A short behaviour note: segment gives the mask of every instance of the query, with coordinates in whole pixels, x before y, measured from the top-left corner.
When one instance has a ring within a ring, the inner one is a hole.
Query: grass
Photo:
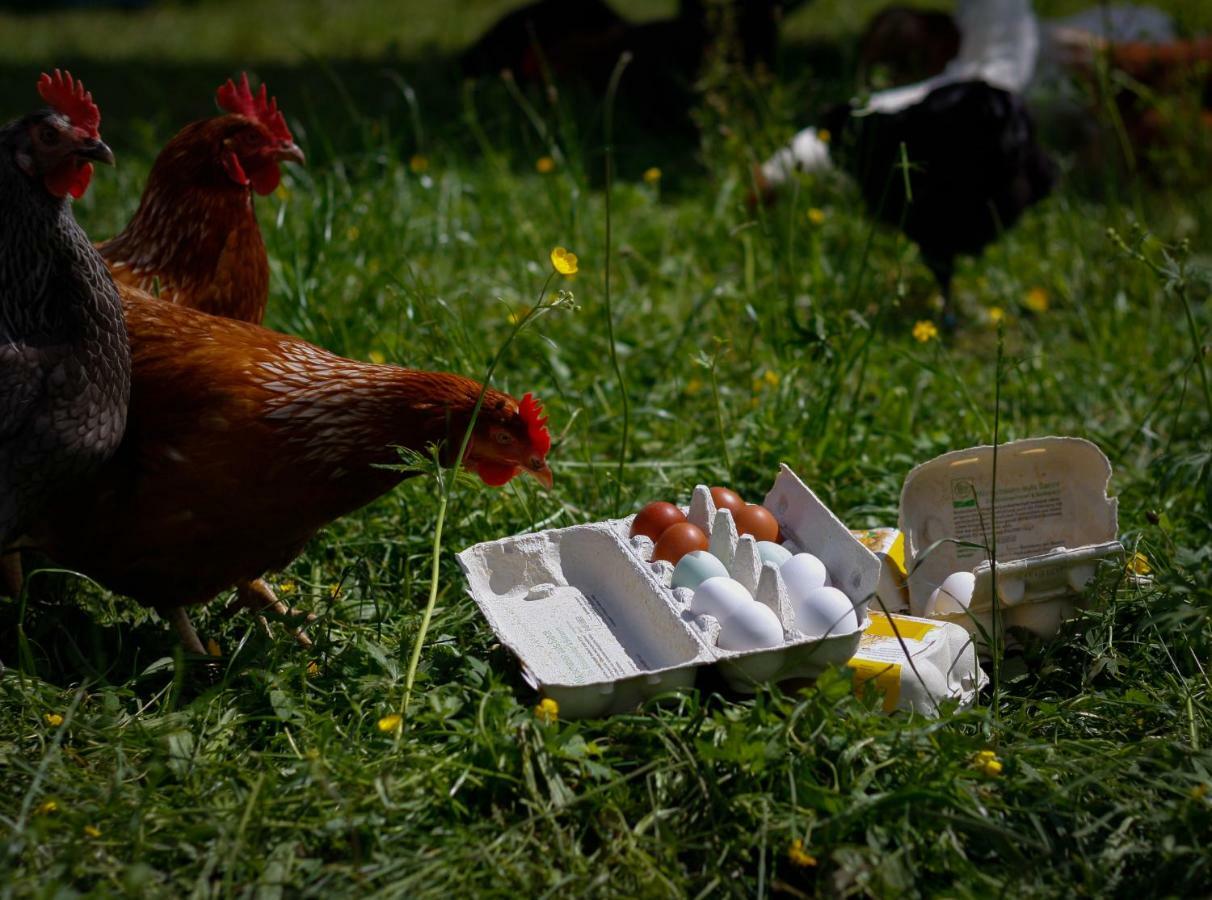
[[[532,96],[552,147],[499,85],[464,95],[437,74],[395,67],[419,98],[415,110],[376,66],[282,65],[271,84],[303,132],[312,166],[289,173],[279,194],[257,201],[273,267],[270,323],[345,354],[481,375],[549,275],[548,251],[562,244],[580,255],[580,274],[557,285],[575,292],[580,311],[543,317],[507,349],[496,382],[517,396],[532,389],[551,413],[556,490],[460,488],[447,510],[436,607],[403,732],[381,732],[377,721],[400,709],[409,655],[426,606],[437,503],[433,481],[417,479],[324,532],[275,583],[288,600],[319,614],[314,653],[202,611],[196,621],[226,652],[217,678],[181,664],[168,629],[148,613],[76,579],[46,577],[47,598],[26,608],[0,600],[0,855],[0,896],[276,896],[933,894],[1030,896],[1200,894],[1212,883],[1212,762],[1208,692],[1212,458],[1198,352],[1206,354],[1212,193],[1200,169],[1169,168],[1160,182],[1110,169],[1068,183],[955,281],[966,324],[956,336],[919,344],[911,328],[932,313],[933,287],[913,247],[860,215],[854,188],[822,178],[756,218],[745,207],[748,163],[799,120],[802,92],[818,86],[802,68],[763,89],[714,84],[701,147],[672,146],[638,133],[622,110],[611,222],[614,348],[631,398],[629,463],[617,474],[624,408],[607,343],[600,105],[565,91],[554,108]],[[541,527],[591,521],[656,498],[685,498],[695,483],[727,483],[754,497],[788,461],[852,527],[895,522],[901,480],[917,461],[991,439],[996,413],[1002,438],[1068,433],[1094,439],[1113,461],[1123,540],[1150,558],[1154,582],[1136,586],[1109,572],[1059,640],[1007,659],[999,693],[936,721],[883,713],[836,671],[806,690],[738,699],[715,685],[610,720],[545,724],[531,710],[537,701],[468,599],[449,549]],[[76,214],[93,236],[112,235],[131,214],[156,147],[203,105],[224,65],[157,68],[141,79],[109,58],[94,64],[121,108],[105,125],[122,165],[99,173]],[[27,66],[4,69],[5,110],[25,109]],[[1006,358],[997,411],[995,307],[1004,311]],[[1005,765],[1000,775],[982,774],[972,759],[988,747]],[[1106,233],[1110,227],[1157,265],[1144,265]],[[1177,244],[1191,242],[1179,296]],[[563,160],[551,175],[534,172],[542,154]],[[639,177],[652,164],[665,172],[657,186]],[[429,165],[420,175],[408,163],[421,150]]]

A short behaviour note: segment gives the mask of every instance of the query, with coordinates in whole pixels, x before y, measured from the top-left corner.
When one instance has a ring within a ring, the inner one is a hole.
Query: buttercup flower
[[[555,170],[556,166],[555,160],[549,156],[542,156],[536,161],[535,166],[536,171],[540,174],[549,174]]]
[[[997,777],[1003,772],[1003,765],[994,752],[990,750],[979,751],[974,758],[972,763],[973,767],[984,774],[989,777]]]
[[[421,174],[426,172],[429,167],[429,161],[427,157],[421,154],[414,154],[409,161],[409,168],[415,174]]]
[[[807,212],[807,219],[814,225],[820,226],[826,219],[826,215],[824,211],[816,207],[812,207]]]
[[[645,183],[651,185],[655,185],[659,183],[663,174],[660,169],[656,167],[649,167],[643,174],[642,178]]]
[[[1147,558],[1141,552],[1136,552],[1128,562],[1127,567],[1130,572],[1137,575],[1145,575],[1150,574],[1152,570]]]
[[[88,837],[94,839],[101,837],[102,833],[100,829],[93,825],[85,825],[82,832]]]
[[[63,724],[64,719],[60,714],[54,713],[48,713],[44,715],[44,719],[47,724],[52,727],[58,727]]]
[[[1042,288],[1037,287],[1031,289],[1026,295],[1024,299],[1024,305],[1030,310],[1037,313],[1041,313],[1045,312],[1049,309],[1050,303],[1048,295]]]
[[[796,838],[791,843],[787,852],[788,859],[794,865],[798,867],[805,868],[814,867],[818,864],[818,860],[804,849],[802,840]]]
[[[320,671],[318,664],[313,660],[308,663],[306,670],[307,675],[312,676],[318,675]]]
[[[912,332],[913,338],[920,343],[926,343],[938,337],[938,330],[934,323],[928,320],[920,320],[914,326]]]
[[[556,247],[551,252],[550,257],[552,265],[557,272],[563,275],[571,275],[577,273],[578,269],[578,259],[576,255],[562,247]]]
[[[384,733],[392,733],[400,729],[402,722],[402,717],[398,714],[390,714],[379,719],[377,723],[378,730]]]
[[[1002,322],[1005,317],[1004,309],[998,306],[992,306],[988,308],[987,313],[990,323],[995,326]]]
[[[818,139],[825,143],[829,143],[831,139],[831,132],[827,129],[822,128],[817,130],[817,135]]]
[[[558,718],[559,708],[558,704],[554,699],[548,698],[544,698],[534,709],[534,714],[539,721],[545,724],[553,724]]]
[[[213,657],[218,657],[222,656],[222,652],[220,646],[214,638],[208,639],[206,648],[209,655]]]
[[[48,815],[58,811],[58,803],[54,800],[48,800],[40,804],[36,809],[36,815]]]

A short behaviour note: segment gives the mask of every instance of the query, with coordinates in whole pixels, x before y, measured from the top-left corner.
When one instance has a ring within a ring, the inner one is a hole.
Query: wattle
[[[512,479],[517,472],[518,467],[489,461],[480,461],[477,465],[477,474],[486,485],[493,487],[502,486]]]
[[[273,192],[279,184],[281,176],[279,167],[276,162],[271,162],[253,171],[250,179],[252,188],[260,195],[267,195]]]
[[[78,166],[73,162],[69,161],[58,169],[44,177],[44,183],[48,191],[59,199],[69,195],[77,199],[83,196],[89,186],[94,169],[92,164],[88,163]]]

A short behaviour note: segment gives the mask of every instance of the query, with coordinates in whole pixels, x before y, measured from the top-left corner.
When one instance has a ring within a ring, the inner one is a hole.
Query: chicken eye
[[[58,144],[60,137],[59,131],[50,126],[43,126],[40,130],[39,138],[41,143],[47,146],[54,146]]]
[[[498,431],[494,433],[494,438],[495,442],[501,445],[509,445],[514,443],[514,437],[507,432],[503,431]]]

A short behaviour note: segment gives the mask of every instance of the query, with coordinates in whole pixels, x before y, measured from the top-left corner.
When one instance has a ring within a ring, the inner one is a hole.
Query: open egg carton
[[[1113,467],[1097,445],[1079,438],[1053,436],[1008,442],[997,447],[996,574],[985,548],[992,541],[994,447],[982,446],[948,453],[915,467],[905,479],[900,506],[900,528],[903,532],[911,613],[955,623],[981,636],[992,633],[995,587],[1005,626],[1051,638],[1084,601],[1083,591],[1102,561],[1122,557],[1124,550],[1117,538],[1117,501],[1107,495]]]
[[[777,616],[784,635],[779,647],[734,652],[719,647],[720,622],[712,615],[695,615],[690,609],[693,590],[672,587],[673,564],[652,558],[653,544],[646,536],[629,537],[633,516],[522,535],[478,544],[457,554],[471,594],[501,642],[519,658],[528,682],[558,702],[563,718],[599,717],[631,709],[651,696],[693,686],[698,670],[713,665],[735,691],[752,692],[763,682],[817,677],[827,666],[845,664],[855,653],[869,621],[866,607],[880,577],[880,563],[785,464],[762,504],[775,516],[787,549],[812,553],[825,565],[833,584],[853,602],[855,615],[822,637],[808,637],[797,628],[786,584],[777,565],[761,560],[755,539],[739,534],[729,509],[716,509],[707,486],[696,486],[685,514],[709,536],[709,551],[723,562],[729,574]]]

